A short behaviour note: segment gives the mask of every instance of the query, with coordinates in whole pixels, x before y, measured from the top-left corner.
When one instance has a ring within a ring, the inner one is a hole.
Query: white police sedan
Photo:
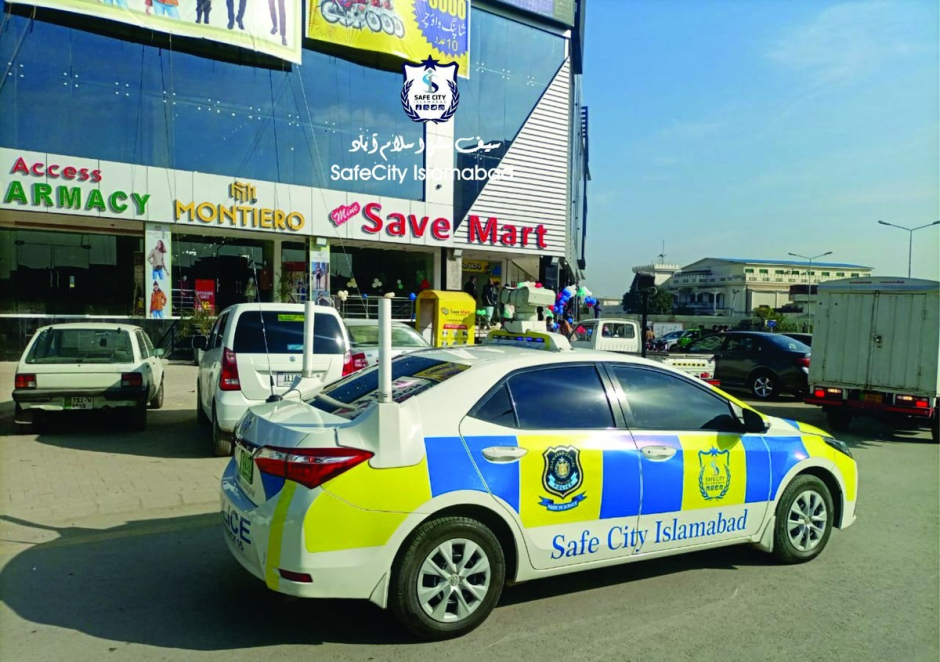
[[[308,403],[280,401],[252,409],[236,428],[236,452],[222,479],[222,509],[229,548],[241,564],[273,590],[300,597],[366,599],[391,610],[417,635],[431,640],[459,636],[482,624],[497,603],[504,585],[581,570],[740,543],[754,544],[786,563],[808,562],[825,548],[833,528],[846,528],[855,521],[857,467],[846,446],[818,429],[792,421],[768,417],[697,379],[644,359],[599,352],[573,351],[559,335],[494,332],[484,346],[428,350],[396,358],[391,364],[393,403],[377,403],[378,370],[374,367],[340,381]]]

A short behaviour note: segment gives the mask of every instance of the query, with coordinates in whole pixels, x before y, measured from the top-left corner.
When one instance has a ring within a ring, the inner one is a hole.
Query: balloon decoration
[[[395,293],[390,291],[385,294],[385,298],[391,299],[395,297]]]
[[[413,292],[409,294],[409,298],[412,302],[416,300],[417,297],[415,293],[414,294]]]
[[[476,315],[479,316],[486,316],[486,310],[484,309],[480,309],[476,311]]]
[[[375,278],[372,283],[372,288],[374,289],[378,289],[382,287],[383,283],[377,278]]]
[[[401,280],[399,278],[397,281],[397,289],[401,290],[403,289],[403,285]]]
[[[344,290],[342,290],[337,292],[337,297],[341,300],[339,301],[345,302],[347,299],[349,295],[348,291]]]
[[[540,289],[543,288],[543,285],[544,284],[536,282],[534,286],[536,289]]]

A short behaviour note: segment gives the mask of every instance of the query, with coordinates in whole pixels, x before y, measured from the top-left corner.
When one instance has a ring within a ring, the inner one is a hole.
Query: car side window
[[[142,359],[146,359],[151,357],[151,352],[147,344],[144,339],[143,333],[141,331],[137,331],[135,334],[140,354]]]
[[[593,365],[574,365],[547,368],[518,373],[508,378],[508,387],[514,404],[519,429],[555,430],[564,429],[607,429],[615,426],[608,396],[597,370]]]
[[[753,352],[756,348],[752,338],[748,336],[729,336],[727,342],[725,349],[728,351],[737,352]]]
[[[225,313],[220,316],[216,323],[216,325],[209,340],[208,349],[214,349],[222,346],[223,341],[226,328],[226,325],[230,315],[229,313]]]
[[[151,355],[154,355],[154,346],[148,334],[142,331],[141,334],[148,350]]]
[[[694,353],[703,352],[711,352],[718,351],[722,344],[723,337],[719,335],[715,335],[704,338],[695,343],[690,346],[689,351]]]
[[[672,431],[695,430],[737,431],[740,425],[733,413],[729,403],[706,389],[681,378],[659,370],[622,365],[611,365],[611,371],[623,390],[626,402],[627,427],[640,430],[668,430]]]
[[[507,384],[502,384],[499,388],[488,395],[474,410],[471,414],[472,417],[498,425],[509,427],[517,427],[517,422]]]

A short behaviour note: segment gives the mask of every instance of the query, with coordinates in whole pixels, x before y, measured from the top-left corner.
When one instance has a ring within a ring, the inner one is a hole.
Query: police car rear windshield
[[[410,355],[406,355],[392,360],[392,399],[399,403],[422,393],[468,369],[469,365]],[[333,399],[348,404],[348,407],[341,407],[317,398],[311,399],[310,404],[324,411],[349,419],[355,418],[370,404],[377,399],[378,377],[379,373],[378,368],[374,367],[345,379],[326,389],[323,393]]]

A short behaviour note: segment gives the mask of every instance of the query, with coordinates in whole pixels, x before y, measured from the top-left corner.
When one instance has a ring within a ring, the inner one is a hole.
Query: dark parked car
[[[813,346],[812,345],[812,334],[806,333],[786,333],[782,335],[784,335],[801,342],[809,347]]]
[[[724,334],[703,338],[687,348],[690,353],[713,354],[716,362],[715,378],[719,380],[722,387],[745,388],[755,397],[764,400],[773,398],[784,391],[800,396],[808,391],[808,372],[811,348],[787,335],[756,332],[729,332]]]

